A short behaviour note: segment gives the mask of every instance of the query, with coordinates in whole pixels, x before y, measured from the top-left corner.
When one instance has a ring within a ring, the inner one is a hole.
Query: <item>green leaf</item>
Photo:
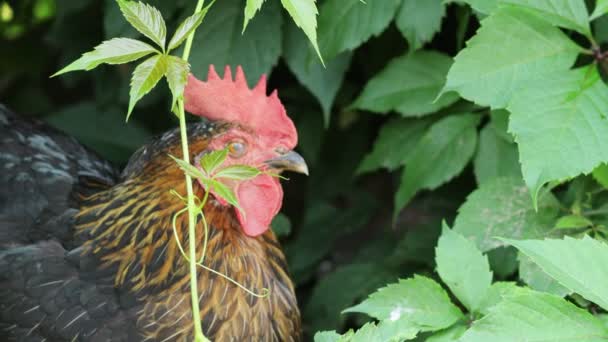
[[[535,293],[506,297],[504,301],[496,305],[490,313],[479,321],[474,322],[472,327],[458,340],[464,342],[485,342],[489,341],[498,342],[525,341],[529,342],[562,341],[602,341],[608,338],[608,333],[600,321],[589,313],[558,297],[549,294]]]
[[[211,175],[214,173],[215,169],[221,165],[225,160],[228,154],[228,149],[220,149],[222,150],[217,150],[206,153],[200,158],[199,162],[202,168],[206,174]]]
[[[394,342],[398,342],[415,338],[419,329],[405,325],[401,322],[385,321],[377,325],[374,323],[367,323],[352,335],[346,335],[339,339],[339,342],[368,342],[373,341]]]
[[[488,262],[488,258],[480,252],[472,241],[466,239],[461,235],[451,230],[444,222],[443,225],[443,232],[438,242],[436,250],[436,256],[437,272],[443,281],[470,312],[477,312],[484,297],[492,282],[492,273]]]
[[[323,58],[319,49],[317,38],[317,17],[318,12],[316,7],[315,0],[280,0],[283,6],[291,16],[295,24],[302,29],[308,38],[322,63],[323,63]]]
[[[197,29],[197,28],[202,22],[210,7],[214,2],[213,0],[211,3],[202,9],[198,12],[186,18],[178,27],[176,31],[170,41],[168,47],[168,51],[172,50],[179,46],[188,36],[192,32]]]
[[[534,292],[528,288],[518,286],[513,282],[494,282],[490,287],[483,298],[481,303],[479,312],[485,315],[492,311],[493,307],[502,302],[506,297],[513,296],[522,295],[532,293]]]
[[[207,177],[198,169],[194,166],[182,159],[181,159],[169,154],[169,157],[173,159],[183,171],[191,177],[197,179],[206,179]]]
[[[590,20],[592,20],[604,15],[604,14],[608,13],[608,0],[597,0],[596,2],[596,6],[592,14],[591,15]]]
[[[345,312],[361,312],[380,320],[388,320],[395,321],[402,318],[419,327],[424,331],[442,329],[450,326],[462,317],[460,310],[452,304],[446,292],[434,280],[421,276],[414,276],[414,278],[406,279],[379,289],[360,304],[342,311]]]
[[[223,178],[236,180],[243,181],[252,179],[261,174],[261,171],[258,169],[250,166],[244,165],[233,165],[221,169],[216,172],[213,178]]]
[[[475,150],[477,137],[476,126],[479,121],[479,116],[472,114],[459,114],[446,117],[435,123],[424,135],[416,146],[413,153],[408,160],[408,164],[402,174],[400,186],[395,196],[395,215],[412,199],[416,192],[422,189],[434,189],[446,182],[460,173],[469,162]]]
[[[550,293],[560,297],[564,297],[572,292],[560,284],[556,280],[552,278],[546,273],[526,255],[519,253],[519,277],[531,288],[537,291]]]
[[[593,170],[592,174],[594,179],[605,188],[608,188],[608,164],[603,163],[598,166]]]
[[[379,73],[374,76],[366,85],[362,93],[355,101],[352,106],[356,108],[368,110],[379,113],[385,113],[394,110],[405,116],[419,116],[432,113],[453,103],[459,99],[455,93],[446,94],[435,101],[445,81],[446,75],[452,63],[451,58],[438,52],[424,51],[419,51],[412,54],[407,54],[394,59]]]
[[[565,72],[574,62],[581,49],[556,27],[534,16],[513,8],[501,8],[494,14],[481,22],[481,27],[463,50],[455,57],[455,61],[447,76],[447,81],[443,91],[457,91],[461,96],[478,104],[495,108],[504,108],[518,89],[534,80],[544,80],[546,76]]]
[[[567,216],[560,217],[556,223],[555,226],[556,229],[572,229],[588,227],[594,224],[587,218],[583,216],[579,215],[565,215]]]
[[[166,55],[156,55],[149,58],[137,66],[134,71],[131,81],[131,88],[129,94],[130,99],[129,102],[129,107],[127,117],[127,121],[136,103],[154,87],[163,76],[166,73],[168,65]]]
[[[549,235],[551,231],[559,210],[559,204],[551,193],[546,193],[539,199],[538,212],[534,210],[528,191],[520,179],[503,177],[492,180],[480,185],[480,187],[468,196],[466,202],[459,208],[453,229],[467,238],[473,238],[480,250],[484,252],[507,244],[501,241],[495,237],[506,237],[520,239],[545,237]]]
[[[436,332],[424,341],[427,342],[450,342],[457,341],[464,333],[467,329],[467,326],[460,324],[456,324],[448,328],[437,332]]]
[[[318,100],[323,110],[325,128],[329,125],[331,110],[334,99],[343,81],[345,73],[349,66],[352,57],[352,53],[348,52],[343,53],[328,61],[324,68],[314,57],[312,50],[308,48],[308,43],[305,36],[293,25],[289,25],[286,34],[284,42],[284,58],[289,68],[301,84],[305,86]]]
[[[523,179],[519,162],[519,155],[516,144],[505,140],[501,135],[507,134],[506,130],[499,134],[495,125],[487,124],[481,131],[479,137],[479,142],[473,165],[474,167],[474,173],[478,184],[482,184],[491,180],[501,177],[511,177]]]
[[[78,59],[51,76],[54,77],[69,72],[77,70],[90,70],[103,63],[112,64],[121,64],[136,60],[152,53],[158,53],[158,51],[151,46],[147,44],[137,40],[126,38],[114,38],[103,42],[91,51],[84,54]]]
[[[589,17],[586,6],[584,1],[578,0],[499,0],[504,4],[510,4],[514,5],[519,9],[524,9],[528,12],[535,14],[537,18],[544,20],[553,25],[560,26],[565,28],[574,30],[589,37],[591,36],[589,21]]]
[[[223,200],[227,202],[239,210],[241,210],[238,200],[233,190],[221,182],[210,179],[203,182],[209,187],[209,191],[213,192],[214,196],[219,197],[219,199]],[[244,215],[244,211],[242,214]]]
[[[119,6],[126,20],[138,31],[156,43],[164,51],[165,47],[166,31],[166,26],[161,14],[155,7],[140,2],[121,0],[117,0]]]
[[[401,1],[399,0],[367,0],[365,4],[357,0],[326,0],[320,8],[319,27],[318,31],[319,37],[319,45],[326,59],[330,60],[335,56],[344,51],[353,50],[373,36],[377,36],[390,24]]]
[[[189,61],[191,65],[191,72],[196,75],[206,75],[210,65],[215,65],[221,76],[224,66],[231,66],[234,73],[236,66],[242,66],[249,84],[252,85],[256,83],[262,74],[268,74],[277,62],[281,54],[282,42],[282,21],[281,8],[277,1],[269,1],[263,10],[250,21],[247,31],[241,34],[241,27],[244,17],[242,0],[221,0],[214,4],[205,20],[205,25],[200,26],[196,32]]]
[[[189,70],[189,65],[186,61],[181,58],[175,56],[167,55],[167,65],[166,69],[165,74],[166,79],[172,94],[172,98],[171,107],[175,104],[177,100],[183,96],[184,89],[186,84]]]
[[[341,335],[340,335],[334,331],[324,331],[320,332],[316,332],[314,336],[314,341],[317,342],[336,342],[340,340]]]
[[[376,325],[376,336],[379,338],[373,339],[367,339],[359,338],[359,330],[355,335],[355,339],[352,341],[359,341],[363,342],[374,341],[400,342],[402,341],[414,339],[420,330],[420,328],[410,323],[407,317],[404,317],[395,321],[389,319],[381,322]]]
[[[608,281],[608,246],[604,243],[586,236],[582,239],[575,239],[566,236],[563,240],[552,239],[542,240],[504,240],[514,246],[529,257],[547,273],[565,287],[604,308],[608,308],[608,289],[605,285]],[[582,268],[581,265],[588,265]]]
[[[468,4],[476,11],[487,15],[493,12],[497,8],[499,3],[502,0],[445,0],[445,3],[457,2],[466,3]]]
[[[380,168],[386,168],[389,172],[406,163],[414,152],[416,146],[432,122],[430,119],[417,119],[402,118],[390,120],[381,127],[379,134],[374,143],[372,151],[367,154],[357,169],[358,174],[376,170]]]
[[[395,19],[396,25],[408,42],[410,52],[414,51],[422,47],[425,43],[429,42],[440,29],[442,20],[445,15],[445,7],[441,0],[427,0],[423,1],[415,0],[403,0],[400,8]]]
[[[536,202],[537,193],[544,184],[550,181],[567,179],[583,173],[588,173],[603,162],[608,160],[608,122],[605,118],[608,108],[607,87],[600,79],[594,66],[585,68],[555,73],[539,81],[529,82],[514,98],[508,108],[511,113],[509,131],[514,135],[519,147],[520,157],[524,179],[532,194],[532,198]]]
[[[244,33],[249,22],[255,15],[257,11],[259,11],[261,7],[265,0],[246,0],[246,3],[244,11],[244,17],[242,33]]]

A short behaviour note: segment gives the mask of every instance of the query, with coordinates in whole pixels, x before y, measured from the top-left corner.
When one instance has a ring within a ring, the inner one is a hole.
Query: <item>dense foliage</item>
[[[251,85],[263,73],[270,73],[270,88],[277,88],[301,135],[299,145],[310,167],[310,178],[295,176],[287,183],[285,205],[273,228],[282,237],[298,291],[306,333],[318,341],[423,340],[436,341],[607,340],[608,280],[608,165],[608,93],[604,77],[608,67],[608,0],[471,0],[448,2],[440,0],[318,0],[317,31],[311,23],[313,8],[295,25],[286,10],[292,1],[220,0],[214,5],[197,32],[190,60],[192,72],[203,78],[209,65],[242,65]],[[109,159],[122,165],[133,151],[153,135],[177,125],[167,113],[174,100],[164,83],[140,100],[126,125],[132,67],[101,67],[90,73],[73,73],[53,80],[47,77],[104,40],[116,37],[141,38],[139,33],[126,24],[115,1],[31,0],[0,2],[0,100],[19,112],[39,117],[73,135]],[[193,12],[194,1],[148,1],[160,9],[171,33]]]

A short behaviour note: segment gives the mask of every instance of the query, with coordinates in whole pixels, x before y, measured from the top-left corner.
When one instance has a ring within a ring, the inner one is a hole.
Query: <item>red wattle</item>
[[[241,224],[246,235],[254,237],[263,234],[270,226],[272,220],[280,210],[282,202],[283,194],[282,188],[278,179],[274,177],[263,174],[251,180],[240,183],[236,192],[237,198],[243,212],[236,210],[238,219]]]

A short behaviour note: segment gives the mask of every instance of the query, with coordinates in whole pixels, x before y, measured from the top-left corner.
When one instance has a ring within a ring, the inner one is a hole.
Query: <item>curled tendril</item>
[[[246,287],[242,284],[227,275],[206,266],[203,263],[205,257],[208,240],[208,225],[202,209],[207,201],[209,192],[205,192],[205,196],[201,202],[196,196],[195,198],[202,204],[196,208],[197,213],[196,214],[200,216],[204,226],[204,233],[205,231],[203,246],[203,252],[200,259],[196,264],[198,266],[229,281],[247,293],[258,298],[267,298],[270,294],[270,290],[267,288],[262,288],[260,293],[256,293]],[[183,257],[189,262],[191,261],[184,250],[179,238],[176,225],[177,218],[188,210],[187,206],[173,214],[172,220],[172,227],[175,240],[179,250]],[[170,192],[181,200],[185,198],[172,189]]]

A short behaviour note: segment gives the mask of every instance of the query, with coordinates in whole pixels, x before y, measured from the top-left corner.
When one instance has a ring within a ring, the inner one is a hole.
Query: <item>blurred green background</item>
[[[413,146],[412,137],[446,114],[476,109],[471,103],[455,98],[432,110],[435,114],[429,119],[416,119],[387,103],[371,103],[373,113],[352,105],[370,79],[382,72],[395,57],[409,55],[421,47],[453,57],[478,26],[478,17],[468,7],[436,0],[368,0],[366,6],[357,0],[343,0],[351,9],[343,21],[337,1],[319,1],[319,42],[328,66],[323,70],[306,38],[282,9],[278,0],[267,0],[242,36],[244,0],[218,0],[197,32],[190,61],[193,74],[204,79],[209,63],[222,70],[224,65],[242,65],[251,86],[264,73],[269,74],[269,89],[276,88],[299,132],[299,149],[310,166],[310,178],[292,174],[284,186],[286,192],[283,212],[275,221],[274,228],[282,238],[296,285],[307,336],[319,330],[343,329],[356,326],[368,319],[354,315],[340,315],[341,311],[388,282],[417,273],[431,276],[434,268],[434,249],[440,230],[440,219],[452,220],[457,208],[477,185],[471,164],[458,177],[433,192],[423,192],[393,219],[393,198],[400,181],[398,169]],[[49,76],[104,40],[119,36],[139,37],[123,18],[114,0],[28,0],[0,1],[0,101],[17,113],[42,119],[72,135],[117,165],[124,165],[133,151],[157,134],[178,125],[169,109],[170,93],[164,81],[138,103],[129,122],[125,122],[132,65],[102,66],[90,72],[75,72],[55,78]],[[195,1],[182,0],[168,1],[146,1],[160,9],[168,24],[169,34],[193,9]],[[510,276],[517,268],[512,250],[498,249],[489,254],[497,279]],[[596,36],[605,39],[608,31],[605,19],[595,23]],[[348,20],[352,12],[367,19],[361,26]],[[413,84],[426,75],[394,75],[396,80],[411,78]],[[435,95],[442,84],[442,79],[431,89]]]

